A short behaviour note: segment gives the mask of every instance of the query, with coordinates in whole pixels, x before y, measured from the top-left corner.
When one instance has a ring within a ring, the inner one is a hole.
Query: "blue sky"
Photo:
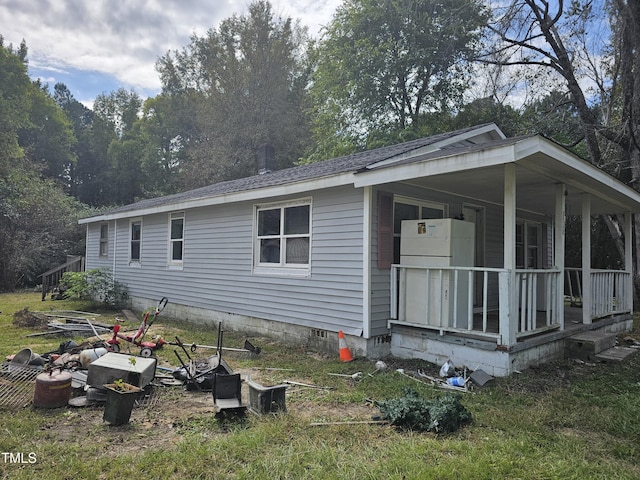
[[[235,13],[245,14],[250,0],[62,0],[46,2],[39,0],[0,0],[0,16],[3,20],[0,32],[6,45],[13,44],[16,48],[24,38],[28,47],[29,75],[49,84],[51,91],[56,82],[65,83],[76,99],[90,107],[97,95],[123,88],[135,91],[144,98],[157,95],[160,88],[160,81],[154,67],[156,60],[168,51],[188,46],[191,34],[201,35]],[[276,15],[298,19],[315,35],[329,22],[341,0],[270,0]]]

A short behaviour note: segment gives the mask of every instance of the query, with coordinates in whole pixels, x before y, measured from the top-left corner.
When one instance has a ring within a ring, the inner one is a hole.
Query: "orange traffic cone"
[[[353,360],[351,353],[349,349],[346,344],[346,342],[343,331],[340,330],[338,335],[339,341],[339,350],[340,360],[343,362],[348,362]]]

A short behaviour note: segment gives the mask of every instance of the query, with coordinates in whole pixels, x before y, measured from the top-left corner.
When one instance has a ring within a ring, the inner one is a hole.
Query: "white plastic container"
[[[84,350],[80,352],[79,356],[80,362],[83,368],[87,369],[91,363],[107,353],[107,348],[93,348]]]

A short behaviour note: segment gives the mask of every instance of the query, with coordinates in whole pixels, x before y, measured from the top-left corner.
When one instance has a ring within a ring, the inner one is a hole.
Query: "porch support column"
[[[504,254],[503,265],[506,272],[500,286],[500,331],[502,344],[509,346],[516,344],[517,319],[516,274],[516,254],[515,250],[516,230],[516,169],[515,164],[509,163],[504,165],[504,225],[503,234]]]
[[[590,195],[585,193],[582,197],[582,314],[583,324],[591,324],[592,320],[591,316],[592,310],[592,293],[591,270],[591,226],[590,222],[591,212],[591,199]]]
[[[628,274],[624,287],[624,293],[626,304],[623,306],[630,309],[633,314],[633,281],[634,276],[633,267],[632,244],[632,222],[633,220],[631,211],[624,211],[624,236],[625,240],[624,251],[624,257],[625,270]]]
[[[564,283],[565,255],[565,240],[566,188],[564,184],[558,184],[556,188],[555,203],[554,236],[554,265],[556,269],[560,271],[557,282],[555,286],[555,313],[561,330],[564,330],[564,291],[563,287]]]

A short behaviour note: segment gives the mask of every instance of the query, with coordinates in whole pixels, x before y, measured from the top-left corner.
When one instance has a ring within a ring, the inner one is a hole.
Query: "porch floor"
[[[575,332],[584,330],[584,326],[582,322],[582,307],[565,306],[564,313],[565,331],[573,331]],[[489,312],[487,315],[487,332],[492,333],[499,333],[499,320],[497,312]],[[483,321],[482,314],[478,313],[473,315],[473,326],[474,330],[482,330],[482,325]],[[537,315],[536,320],[536,328],[543,328],[546,324],[546,319],[545,312],[540,311]],[[596,323],[598,319],[593,322]]]
[[[557,328],[553,328],[546,330],[541,330],[539,333],[520,338],[516,344],[509,349],[513,352],[528,349],[563,338],[569,337],[578,333],[607,327],[614,324],[619,323],[627,319],[632,318],[631,314],[626,313],[609,316],[593,320],[591,324],[582,324],[582,308],[573,306],[566,304],[564,311],[564,331]],[[497,312],[493,312],[487,315],[487,332],[494,333],[499,333],[499,321]],[[479,337],[475,337],[471,331],[464,337],[473,338],[479,348],[485,347],[491,349],[495,348],[495,343]],[[536,328],[543,328],[546,324],[546,316],[544,312],[538,312],[536,320]],[[482,314],[474,314],[474,329],[482,331]]]

